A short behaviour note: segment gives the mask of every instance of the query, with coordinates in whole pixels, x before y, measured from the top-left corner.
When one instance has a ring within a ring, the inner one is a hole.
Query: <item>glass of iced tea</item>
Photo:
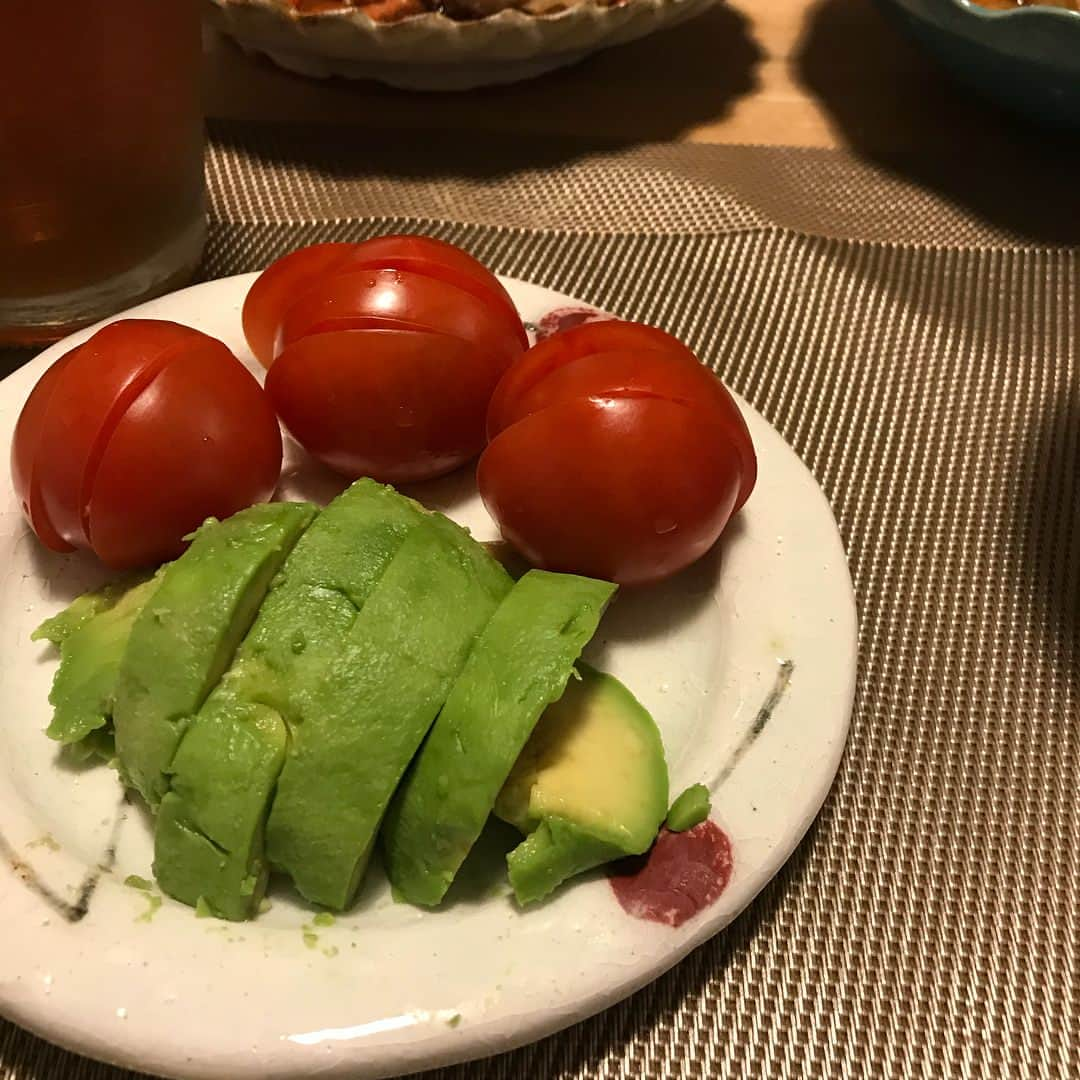
[[[199,90],[201,43],[199,0],[34,0],[0,6],[0,344],[30,344],[56,339],[66,332],[183,283],[199,262],[205,237],[203,197],[203,120]]]

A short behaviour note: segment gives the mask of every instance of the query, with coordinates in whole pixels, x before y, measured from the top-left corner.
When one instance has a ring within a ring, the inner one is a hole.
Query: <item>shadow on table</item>
[[[396,90],[374,82],[309,79],[283,71],[264,58],[250,56],[222,38],[208,45],[205,76],[208,115],[228,121],[304,127],[312,138],[291,138],[282,153],[303,160],[333,131],[336,162],[317,162],[322,168],[362,170],[375,135],[381,168],[391,160],[408,174],[446,173],[487,176],[513,169],[557,164],[611,143],[673,141],[692,128],[721,119],[737,99],[754,89],[761,50],[750,34],[747,18],[730,8],[718,7],[684,24],[633,43],[601,51],[578,64],[526,82],[456,93],[425,93]]]
[[[1035,128],[956,84],[869,0],[822,0],[810,9],[796,60],[799,78],[827,109],[846,142],[859,155],[941,195],[992,224],[1033,243],[1064,244],[1080,242],[1080,217],[1074,211],[1080,164],[1080,148],[1066,136]]]

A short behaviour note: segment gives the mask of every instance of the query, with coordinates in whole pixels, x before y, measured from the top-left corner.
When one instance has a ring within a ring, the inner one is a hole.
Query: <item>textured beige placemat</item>
[[[318,239],[358,238],[389,229],[425,230],[468,247],[500,271],[533,279],[681,335],[764,413],[803,456],[832,501],[849,552],[861,616],[860,683],[848,750],[832,796],[793,859],[734,926],[628,1002],[537,1045],[497,1059],[431,1074],[431,1080],[894,1077],[1080,1077],[1080,795],[1080,666],[1076,618],[1080,591],[1080,253],[1063,245],[1076,221],[1056,226],[1041,204],[1022,214],[986,193],[928,189],[925,170],[864,165],[836,153],[695,147],[592,152],[575,146],[459,147],[328,146],[288,136],[242,137],[220,131],[209,164],[214,223],[205,271],[209,277],[258,267],[289,248]],[[0,1079],[118,1080],[127,1074],[72,1057],[0,1024]]]

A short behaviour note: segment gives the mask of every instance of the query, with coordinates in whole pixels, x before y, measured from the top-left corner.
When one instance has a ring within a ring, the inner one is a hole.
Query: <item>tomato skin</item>
[[[446,282],[469,293],[499,310],[523,349],[528,347],[528,338],[510,295],[495,275],[478,260],[458,247],[426,236],[399,234],[378,237],[356,245],[343,267],[350,270],[371,269],[386,269],[411,271]]]
[[[386,483],[403,483],[445,474],[476,455],[484,445],[485,410],[495,379],[473,346],[457,337],[428,331],[397,329],[350,329],[307,336],[284,349],[267,375],[266,390],[282,421],[297,440],[317,459],[347,477],[369,476]]]
[[[268,368],[274,360],[276,341],[284,308],[298,292],[303,291],[314,280],[343,262],[358,246],[350,243],[323,243],[300,249],[278,259],[260,274],[246,296],[242,311],[242,320],[245,337],[253,354],[263,366]]]
[[[339,273],[356,273],[366,270],[411,272],[454,286],[484,303],[518,343],[518,353],[528,347],[528,338],[510,296],[494,274],[472,256],[454,246],[430,237],[399,234],[383,236],[359,243],[325,243],[302,248],[274,261],[258,278],[247,295],[243,309],[244,334],[253,353],[264,367],[270,368],[280,345],[281,330],[290,307],[305,291]]]
[[[601,321],[585,323],[547,338],[530,349],[506,375],[497,388],[489,407],[488,422],[488,438],[492,438],[521,415],[521,401],[536,387],[561,367],[597,353],[608,353],[626,350],[677,353],[701,366],[692,352],[678,339],[655,327],[623,320],[609,319]]]
[[[52,396],[40,432],[43,447],[64,446],[64,453],[40,453],[36,473],[43,505],[52,524],[67,543],[77,548],[90,546],[85,516],[90,487],[101,455],[119,418],[166,364],[173,350],[190,345],[192,330],[174,323],[151,320],[125,320],[106,326],[76,350]]]
[[[508,293],[489,270],[462,250],[425,236],[388,236],[307,256],[303,250],[271,266],[264,274],[273,280],[265,289],[258,280],[245,307],[245,327],[250,345],[269,367],[267,387],[281,420],[312,455],[351,479],[365,474],[389,483],[416,481],[444,474],[475,456],[484,447],[487,404],[500,378],[523,354],[529,340]]]
[[[478,485],[488,511],[499,524],[503,536],[536,565],[556,571],[574,572],[634,586],[665,578],[701,556],[712,546],[732,511],[739,484],[738,460],[726,450],[725,435],[686,405],[655,398],[631,397],[618,399],[561,401],[509,427],[489,444],[478,465]],[[648,454],[633,451],[646,444]]]
[[[41,499],[41,492],[35,477],[35,466],[42,441],[42,425],[63,372],[76,349],[63,356],[49,367],[32,390],[19,416],[14,430],[11,451],[11,467],[13,486],[27,521],[45,546],[56,552],[70,552],[75,548],[60,536],[49,518]]]
[[[281,434],[270,403],[254,378],[220,342],[207,338],[205,344],[184,352],[162,370],[119,420],[101,459],[89,504],[89,532],[93,549],[107,566],[119,569],[159,562],[179,555],[186,545],[183,539],[209,516],[224,518],[246,506],[269,499],[278,483],[282,456]],[[194,418],[194,422],[177,422],[181,417]]]
[[[280,348],[285,348],[309,334],[336,329],[386,328],[425,329],[455,336],[477,347],[482,360],[495,376],[491,386],[523,352],[520,345],[501,317],[492,313],[491,307],[468,292],[446,282],[410,271],[368,270],[336,274],[320,280],[290,305],[282,324]]]
[[[13,477],[30,524],[45,543],[56,550],[90,548],[109,567],[122,568],[153,564],[178,555],[185,546],[184,537],[209,516],[223,517],[272,494],[280,471],[282,450],[280,430],[268,399],[255,379],[221,342],[189,328],[154,320],[120,320],[106,327],[54,365],[30,395],[17,425],[13,447]],[[30,475],[30,509],[22,492]]]
[[[544,340],[509,370],[493,395],[488,415],[489,443],[478,464],[478,484],[483,501],[505,537],[536,565],[601,577],[628,585],[644,584],[667,577],[705,554],[749,495],[756,480],[756,459],[746,423],[726,388],[683,346],[654,328],[612,321],[585,324]]]

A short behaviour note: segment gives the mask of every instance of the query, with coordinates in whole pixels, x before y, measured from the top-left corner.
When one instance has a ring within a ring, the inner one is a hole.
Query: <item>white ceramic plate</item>
[[[617,599],[589,654],[626,682],[653,713],[667,743],[673,794],[700,780],[712,788],[713,818],[731,840],[734,872],[720,899],[677,929],[627,916],[602,872],[563,889],[549,902],[523,912],[514,907],[496,861],[477,860],[473,883],[441,911],[426,912],[393,902],[379,872],[372,874],[356,910],[325,928],[284,886],[271,890],[272,909],[244,926],[196,918],[189,908],[124,884],[127,875],[151,876],[151,832],[141,807],[124,803],[114,772],[103,767],[73,770],[44,735],[55,655],[28,639],[33,627],[103,575],[87,556],[52,556],[27,531],[5,478],[0,514],[0,1013],[57,1043],[95,1057],[175,1078],[377,1077],[488,1055],[543,1036],[612,1004],[651,980],[729,923],[786,861],[820,807],[834,776],[847,733],[855,676],[856,635],[852,589],[839,536],[826,500],[795,454],[757,413],[741,402],[759,455],[758,487],[716,552],[663,586]],[[181,321],[219,337],[255,368],[242,338],[239,315],[252,274],[197,286],[142,306],[137,314]],[[413,493],[471,527],[481,540],[497,535],[466,471]],[[7,446],[21,404],[47,365],[94,328],[56,346],[0,385],[0,442]],[[326,500],[341,485],[293,455],[283,490]],[[506,282],[526,321],[574,302],[535,285]],[[776,697],[784,660],[794,665],[786,691]]]

